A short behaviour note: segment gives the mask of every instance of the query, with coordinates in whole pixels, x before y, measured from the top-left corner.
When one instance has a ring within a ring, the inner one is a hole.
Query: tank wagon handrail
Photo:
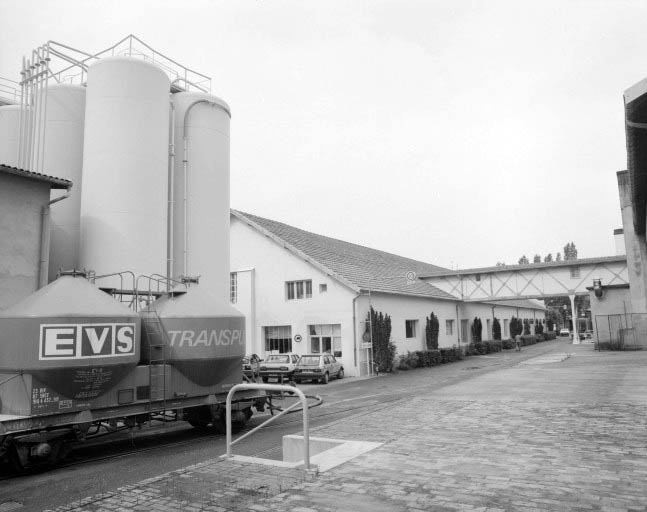
[[[309,424],[307,399],[303,392],[297,388],[287,385],[265,384],[250,384],[244,383],[233,386],[228,393],[226,401],[226,458],[232,458],[232,445],[241,440],[249,436],[264,426],[272,422],[288,412],[299,404],[298,402],[280,412],[278,415],[272,417],[245,434],[232,441],[232,419],[231,406],[232,398],[236,391],[243,390],[260,390],[286,392],[292,394],[296,394],[300,400],[303,412],[304,450],[304,467],[305,471],[310,471],[309,436]]]

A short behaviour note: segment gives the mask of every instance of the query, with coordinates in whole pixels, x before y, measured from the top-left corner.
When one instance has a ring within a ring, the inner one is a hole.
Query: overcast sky
[[[566,242],[574,241],[581,257],[614,255],[613,229],[622,227],[615,172],[627,168],[622,93],[647,75],[647,1],[329,1],[216,1],[0,0],[0,77],[17,80],[22,57],[49,39],[94,53],[132,33],[169,57],[212,77],[212,93],[226,100],[232,108],[231,207],[322,234],[447,267],[464,268],[516,262],[520,256],[561,252]]]

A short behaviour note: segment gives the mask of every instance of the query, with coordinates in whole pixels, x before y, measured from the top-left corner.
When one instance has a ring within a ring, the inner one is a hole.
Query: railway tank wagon
[[[81,277],[63,276],[0,314],[0,446],[0,455],[10,455],[21,466],[26,466],[32,458],[43,459],[56,458],[62,442],[84,436],[93,420],[110,415],[109,410],[119,404],[110,391],[132,373],[140,358],[140,319],[136,313],[115,301]]]
[[[165,400],[168,407],[176,409],[183,407],[183,401],[177,397],[192,396],[205,396],[203,405],[183,408],[182,417],[198,428],[212,424],[222,427],[224,419],[223,397],[235,385],[241,382],[241,361],[245,351],[245,317],[227,303],[194,283],[184,291],[172,292],[155,301],[142,312],[142,338],[141,361],[151,368],[152,379],[150,391],[152,400]],[[251,416],[250,403],[234,403],[234,420],[241,424]],[[166,388],[166,395],[160,392]]]

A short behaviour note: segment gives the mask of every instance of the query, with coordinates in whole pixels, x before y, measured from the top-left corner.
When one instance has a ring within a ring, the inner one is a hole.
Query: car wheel
[[[324,384],[328,384],[329,380],[329,376],[328,372],[326,372],[323,377],[322,382]]]
[[[340,368],[339,372],[338,373],[338,379],[343,379],[344,377],[344,372],[343,368]]]

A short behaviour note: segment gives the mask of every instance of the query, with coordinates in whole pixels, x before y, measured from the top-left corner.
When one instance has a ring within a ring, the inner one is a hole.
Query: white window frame
[[[329,354],[338,357],[342,357],[342,346],[341,323],[334,323],[329,324],[312,324],[308,325],[308,345],[307,349],[309,353],[320,354]],[[324,340],[329,337],[330,345],[329,351],[325,350]],[[317,344],[316,350],[313,350],[313,343]]]
[[[454,320],[452,319],[448,319],[450,320],[446,320],[446,335],[453,335],[453,324]]]
[[[405,320],[405,335],[406,339],[416,339],[418,335],[418,320],[416,319],[408,319],[410,320]],[[413,331],[411,336],[409,336],[409,330]],[[411,326],[411,329],[409,329],[409,326]]]
[[[280,354],[292,352],[292,325],[282,325],[280,326],[262,326],[264,347],[266,353],[278,353]],[[270,330],[277,330],[281,335],[281,337],[276,337],[268,338],[267,335]],[[277,348],[273,348],[274,344]],[[272,343],[274,341],[277,343]]]
[[[235,304],[237,303],[237,291],[238,287],[237,276],[237,272],[230,272],[230,303]]]
[[[312,298],[312,280],[299,280],[297,281],[287,281],[285,284],[285,293],[286,301],[298,300],[302,300]]]

